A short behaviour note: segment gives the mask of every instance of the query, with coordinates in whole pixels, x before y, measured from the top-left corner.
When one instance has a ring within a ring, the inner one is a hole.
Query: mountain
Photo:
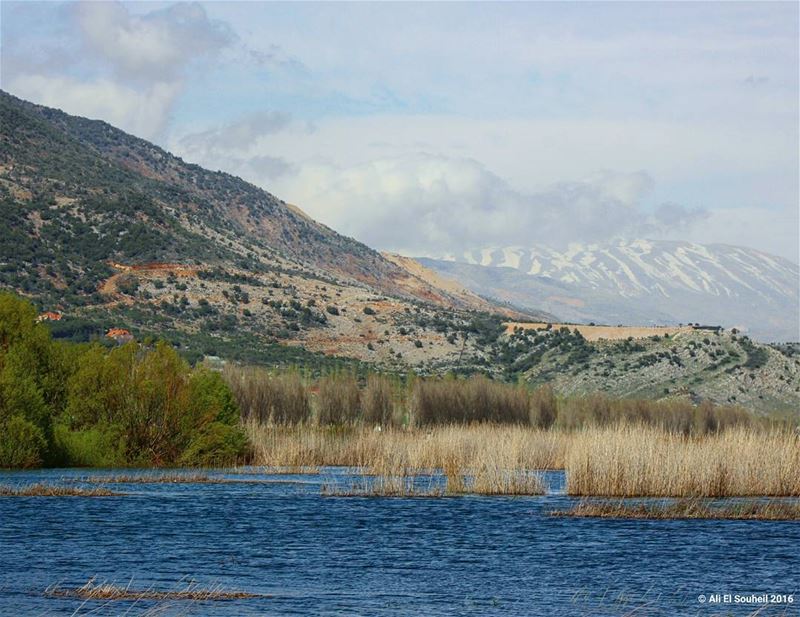
[[[669,324],[702,322],[736,328],[762,340],[797,340],[800,335],[800,271],[797,265],[785,259],[748,248],[716,244],[708,245],[671,241],[634,240],[584,246],[572,245],[564,252],[545,247],[485,249],[447,256],[440,260],[419,259],[422,264],[445,276],[454,278],[474,292],[522,307],[532,307],[557,314],[565,321],[617,324]]]
[[[247,260],[260,250],[311,268],[318,268],[344,280],[363,283],[386,293],[405,295],[408,273],[363,244],[339,234],[305,215],[301,210],[240,179],[221,172],[212,172],[185,162],[150,143],[127,134],[103,122],[72,116],[57,110],[28,103],[3,92],[0,96],[0,121],[2,125],[2,183],[13,198],[29,202],[38,210],[31,212],[4,207],[4,222],[15,232],[6,238],[5,252],[13,252],[8,244],[28,251],[33,245],[25,236],[25,228],[33,229],[37,253],[24,256],[53,261],[58,272],[50,277],[68,279],[76,269],[81,272],[78,293],[87,289],[110,271],[93,261],[110,259],[125,261]],[[461,305],[458,300],[418,283],[410,297],[422,292],[426,299]],[[57,218],[61,229],[47,223]],[[67,255],[57,255],[55,249],[66,249]]]
[[[525,318],[520,312],[493,304],[452,283],[446,284],[399,260],[390,258],[309,218],[302,210],[239,178],[190,164],[154,145],[99,121],[74,116],[0,93],[0,288],[12,289],[34,300],[42,310],[62,316],[51,326],[56,335],[78,340],[105,339],[107,329],[130,330],[136,337],[159,336],[168,338],[189,356],[221,355],[253,362],[320,363],[325,355],[395,366],[453,367],[486,362],[484,346],[473,333],[502,331],[502,318]]]
[[[743,403],[760,410],[800,408],[800,361],[797,347],[770,348],[729,332],[713,334],[692,330],[676,332],[670,341],[648,339],[631,329],[638,342],[597,340],[565,327],[537,329],[530,321],[555,322],[555,315],[537,310],[519,311],[517,296],[504,304],[485,299],[486,287],[478,294],[411,259],[395,255],[383,255],[312,220],[298,208],[232,175],[203,169],[105,123],[72,116],[0,93],[0,289],[9,289],[34,301],[56,338],[117,344],[132,337],[145,343],[155,338],[167,339],[192,361],[207,356],[271,366],[293,364],[315,370],[366,363],[384,370],[430,374],[482,372],[500,380],[549,381],[564,393],[600,390],[625,396],[676,397]],[[535,279],[517,270],[440,262],[452,266]],[[539,276],[559,290],[566,282]],[[508,322],[525,322],[520,333]]]

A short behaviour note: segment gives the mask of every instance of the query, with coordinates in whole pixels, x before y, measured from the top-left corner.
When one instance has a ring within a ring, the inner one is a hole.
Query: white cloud
[[[380,248],[436,253],[448,246],[597,239],[625,232],[747,244],[797,259],[798,147],[797,6],[732,4],[615,5],[513,4],[328,5],[223,3],[159,5],[98,2],[58,5],[4,2],[3,86],[23,97],[110,122],[161,143],[190,161],[235,173],[300,206],[332,226]]]
[[[30,75],[15,78],[9,85],[9,89],[20,97],[48,106],[59,108],[69,113],[104,120],[137,136],[152,138],[161,132],[169,110],[180,90],[180,83],[169,83],[159,82],[148,88],[133,88],[108,79],[85,81],[67,77]]]
[[[74,5],[75,16],[89,53],[110,63],[118,74],[127,78],[142,78],[146,80],[169,81],[180,75],[187,64],[198,61],[230,44],[234,38],[233,33],[223,24],[209,20],[204,8],[196,3],[179,3],[159,11],[153,11],[142,16],[132,15],[125,6],[117,2],[79,2]]]
[[[440,255],[446,252],[490,245],[531,245],[541,243],[560,246],[575,241],[596,241],[618,236],[634,236],[644,233],[659,234],[685,224],[687,213],[683,208],[657,220],[643,208],[643,197],[652,189],[653,181],[646,172],[622,173],[607,171],[582,180],[558,183],[535,192],[520,192],[475,160],[418,154],[376,160],[343,168],[321,163],[308,163],[273,183],[279,194],[300,205],[316,218],[344,233],[377,247],[417,255]]]
[[[261,154],[280,156],[299,164],[323,161],[333,165],[349,167],[377,159],[425,153],[450,158],[475,158],[520,190],[531,192],[556,182],[588,177],[603,169],[645,170],[658,181],[660,187],[712,177],[717,181],[725,174],[737,177],[756,176],[760,183],[751,187],[751,193],[783,189],[783,201],[793,200],[797,178],[775,170],[787,169],[787,152],[792,152],[797,137],[789,131],[771,132],[743,123],[733,126],[711,120],[696,123],[635,119],[547,119],[512,117],[500,119],[421,114],[410,115],[383,114],[366,116],[330,118],[314,122],[317,130],[275,133],[259,147],[247,149],[246,155]]]
[[[219,127],[184,136],[179,141],[179,147],[192,156],[204,159],[214,156],[229,156],[234,153],[242,153],[247,151],[264,137],[274,134],[289,128],[292,122],[291,114],[283,112],[263,110],[250,113],[236,120]]]
[[[4,27],[3,46],[3,87],[21,97],[75,114],[104,120],[139,136],[153,140],[162,136],[176,101],[185,88],[190,67],[197,62],[210,62],[234,42],[236,37],[228,27],[209,18],[201,4],[181,3],[135,16],[120,2],[77,2],[72,4],[54,5],[51,15],[56,22],[42,26],[54,28],[59,36],[41,42],[39,51],[22,31],[13,30],[9,37]],[[14,5],[14,20],[32,19],[36,21],[46,16],[43,5]]]

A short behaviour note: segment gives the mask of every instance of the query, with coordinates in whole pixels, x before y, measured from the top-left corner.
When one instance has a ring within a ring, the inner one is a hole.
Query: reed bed
[[[144,474],[140,475],[91,476],[80,478],[82,482],[106,484],[259,484],[268,483],[268,480],[248,478],[238,479],[211,476],[203,474],[159,474],[149,475]]]
[[[254,449],[257,464],[273,468],[277,466],[346,467],[356,469],[362,477],[354,486],[339,487],[327,483],[322,493],[330,495],[382,495],[386,496],[417,495],[419,488],[414,482],[414,476],[443,474],[447,494],[521,495],[538,495],[546,492],[537,470],[564,468],[564,434],[554,431],[546,431],[517,426],[493,425],[450,426],[408,430],[390,429],[378,431],[362,427],[268,426],[249,423],[247,431]],[[440,491],[436,488],[431,491],[424,491],[424,496],[438,495]]]
[[[0,486],[0,496],[17,497],[43,496],[44,497],[103,497],[124,495],[124,493],[115,492],[103,487],[99,487],[87,488],[74,486],[52,485],[41,483],[37,483],[23,486]]]
[[[538,490],[532,470],[566,469],[569,494],[592,496],[662,496],[667,497],[800,496],[800,446],[790,419],[759,418],[738,407],[675,400],[659,401],[613,399],[601,394],[560,399],[547,384],[533,391],[521,385],[501,383],[483,376],[409,379],[405,384],[387,376],[369,375],[360,382],[352,375],[339,373],[303,381],[298,373],[280,374],[233,367],[225,374],[242,408],[254,464],[272,468],[300,469],[339,466],[357,468],[361,473],[388,479],[441,472],[447,479],[448,492],[478,491],[487,494],[531,494]],[[278,411],[284,399],[290,411]]]
[[[254,453],[254,464],[269,467],[306,467],[341,466],[358,468],[375,475],[400,476],[429,472],[447,467],[459,469],[466,473],[486,465],[489,460],[495,467],[507,470],[563,469],[565,452],[565,434],[557,431],[546,431],[519,426],[495,425],[446,426],[404,430],[391,428],[379,431],[362,427],[274,426],[248,423],[246,428]]]
[[[552,516],[563,517],[594,518],[648,519],[696,519],[800,521],[800,503],[795,502],[765,501],[752,500],[722,504],[715,504],[705,499],[689,498],[667,503],[627,503],[623,501],[612,502],[604,501],[583,501],[570,510],[550,512]]]
[[[239,406],[243,418],[260,422],[289,423],[300,423],[308,421],[312,412],[310,395],[299,373],[295,371],[277,373],[254,367],[237,367],[227,366],[223,374]]]
[[[362,472],[356,479],[345,482],[330,481],[322,485],[323,496],[423,497],[437,497],[467,495],[484,495],[529,496],[545,494],[546,489],[540,475],[532,473],[509,471],[492,466],[483,466],[469,473],[458,467],[446,467],[444,474],[435,473],[428,476],[426,485],[419,475],[376,475]]]
[[[525,424],[529,422],[530,410],[530,391],[525,387],[496,382],[480,375],[464,380],[451,379],[439,380],[417,380],[413,386],[411,402],[411,412],[416,423],[420,425],[436,425],[458,423],[483,422],[517,424]]]
[[[487,494],[540,494],[538,470],[566,469],[568,494],[582,496],[637,497],[644,496],[673,497],[800,496],[800,437],[790,430],[774,428],[732,427],[715,432],[692,435],[651,426],[623,425],[567,431],[500,424],[449,425],[375,431],[364,427],[274,426],[251,423],[246,427],[258,464],[270,467],[339,466],[355,468],[365,475],[387,478],[439,473],[447,478],[447,491],[452,494],[468,492]]]
[[[540,475],[531,472],[508,470],[492,464],[485,464],[478,468],[468,483],[466,492],[473,494],[486,495],[497,495],[522,496],[545,495],[546,487]]]
[[[355,378],[347,375],[329,375],[321,379],[318,384],[317,407],[317,422],[322,425],[340,425],[353,424],[361,420],[361,393]]]
[[[442,497],[446,496],[446,488],[444,483],[432,480],[426,485],[422,485],[414,476],[398,477],[376,477],[363,475],[356,480],[345,484],[334,482],[326,482],[322,487],[321,492],[323,496],[336,497],[388,497],[421,498]]]
[[[276,467],[260,466],[252,466],[248,467],[238,467],[226,471],[233,475],[319,475],[321,472],[320,468],[315,466],[280,466]]]
[[[647,496],[674,497],[794,496],[800,496],[800,436],[786,430],[755,430],[748,428],[736,428],[716,433],[693,437],[640,426],[621,426],[581,431],[573,434],[568,444],[566,457],[567,491],[569,495],[630,497]]]
[[[362,417],[364,423],[369,425],[388,426],[400,424],[397,414],[397,402],[401,397],[396,382],[387,376],[373,374],[368,376],[366,384],[360,398]]]
[[[167,600],[220,601],[270,597],[265,595],[247,592],[226,590],[219,586],[203,587],[196,583],[190,583],[184,588],[172,590],[158,590],[154,588],[138,589],[133,589],[129,586],[122,586],[107,582],[97,583],[92,579],[81,587],[75,588],[63,588],[57,585],[50,586],[45,591],[45,595],[49,597],[75,598],[87,600],[115,600],[119,601],[130,600],[152,600],[163,601]]]
[[[236,480],[227,480],[223,478],[216,478],[203,474],[142,474],[138,475],[107,475],[89,476],[81,479],[81,481],[92,483],[214,483],[230,481],[233,482]]]

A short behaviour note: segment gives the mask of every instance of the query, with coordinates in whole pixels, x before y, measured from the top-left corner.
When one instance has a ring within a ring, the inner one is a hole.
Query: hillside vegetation
[[[757,411],[784,411],[797,416],[800,411],[800,357],[793,346],[763,346],[738,333],[716,330],[687,330],[635,339],[586,341],[578,331],[564,327],[554,331],[545,328],[535,330],[517,329],[509,338],[508,348],[516,354],[510,370],[522,373],[524,379],[532,384],[549,383],[564,395],[586,394],[599,391],[613,396],[655,399],[687,399],[696,403],[706,400],[729,404],[738,404]]]

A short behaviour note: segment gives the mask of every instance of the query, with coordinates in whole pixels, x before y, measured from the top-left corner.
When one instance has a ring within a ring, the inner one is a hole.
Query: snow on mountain
[[[557,250],[546,246],[487,248],[449,255],[438,261],[426,260],[425,264],[457,278],[473,291],[530,307],[534,306],[577,321],[588,320],[630,319],[650,321],[711,322],[730,327],[741,326],[760,338],[797,340],[800,336],[799,271],[797,263],[750,248],[725,245],[704,245],[678,241],[637,240],[588,245],[571,244],[566,250]],[[519,275],[478,273],[466,265],[495,269],[513,269]]]

